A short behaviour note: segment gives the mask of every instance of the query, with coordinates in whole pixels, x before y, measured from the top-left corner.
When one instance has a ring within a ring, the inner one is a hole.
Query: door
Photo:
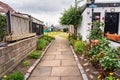
[[[109,32],[111,34],[117,33],[118,35],[118,31],[119,21],[119,13],[106,13],[105,16],[105,26],[104,31],[105,33]]]

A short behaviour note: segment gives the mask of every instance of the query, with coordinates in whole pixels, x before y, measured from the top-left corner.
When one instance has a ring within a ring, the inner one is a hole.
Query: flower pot
[[[120,36],[118,34],[116,37],[116,41],[120,41]]]

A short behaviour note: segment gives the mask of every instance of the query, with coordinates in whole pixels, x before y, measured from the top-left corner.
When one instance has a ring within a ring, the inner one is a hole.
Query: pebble
[[[87,63],[83,64],[83,66],[88,66],[89,64],[90,63]]]
[[[85,63],[87,60],[88,59],[84,59]]]
[[[93,75],[98,75],[100,73],[97,71],[92,72]]]
[[[94,79],[93,75],[90,74],[89,77],[93,80]]]
[[[91,70],[89,69],[84,70],[87,72],[88,72]]]

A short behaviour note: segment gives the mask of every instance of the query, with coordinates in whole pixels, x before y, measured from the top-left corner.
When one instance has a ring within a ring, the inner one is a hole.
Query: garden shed
[[[86,41],[87,39],[88,34],[89,36],[89,30],[91,29],[91,25],[88,23],[91,23],[94,19],[95,21],[95,18],[99,16],[100,20],[101,21],[103,22],[104,20],[105,25],[106,26],[102,28],[102,30],[106,36],[106,33],[112,34],[113,35],[114,34],[120,37],[119,34],[120,36],[120,3],[116,1],[112,2],[108,1],[110,2],[104,2],[106,1],[102,2],[97,2],[96,0],[94,4],[93,19],[92,16],[92,11],[91,4],[92,4],[89,0],[85,5],[83,9],[82,15],[83,17],[83,19],[80,27],[78,27],[78,33],[82,33],[81,34],[83,38],[83,41]],[[118,42],[120,41],[118,38]]]

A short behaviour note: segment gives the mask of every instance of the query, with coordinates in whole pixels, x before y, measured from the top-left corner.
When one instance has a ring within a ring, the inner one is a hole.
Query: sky
[[[29,14],[38,19],[44,21],[44,23],[48,25],[53,25],[51,24],[56,25],[60,24],[59,23],[59,18],[61,17],[61,13],[63,13],[64,9],[68,9],[70,6],[74,4],[74,0],[34,0],[36,1],[32,0],[0,0],[1,1],[6,3],[12,7],[16,12],[19,12]],[[97,3],[97,1],[99,2],[103,1],[110,2],[112,1],[113,2],[115,1],[120,2],[120,0],[96,0]],[[80,4],[83,4],[85,3],[85,1],[82,3]]]

